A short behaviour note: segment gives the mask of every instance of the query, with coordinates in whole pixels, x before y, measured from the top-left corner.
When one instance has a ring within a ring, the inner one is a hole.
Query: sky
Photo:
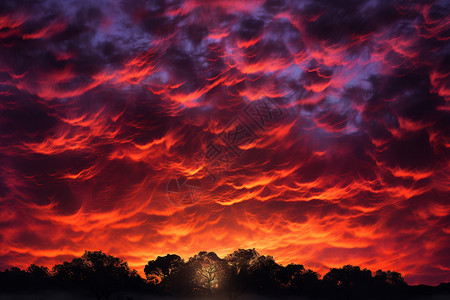
[[[0,1],[0,269],[35,264],[50,266],[82,254],[86,250],[100,250],[124,259],[141,273],[147,261],[172,252],[186,258],[200,251],[215,251],[220,257],[239,248],[256,248],[261,254],[272,255],[279,264],[299,263],[324,275],[330,268],[351,264],[373,270],[395,270],[402,273],[409,284],[450,282],[450,116],[450,48],[450,6],[447,1],[271,0],[62,1],[50,0],[24,1]]]

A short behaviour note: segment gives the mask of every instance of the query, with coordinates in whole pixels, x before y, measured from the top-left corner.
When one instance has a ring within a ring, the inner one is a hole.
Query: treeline
[[[286,298],[290,296],[303,296],[311,298],[348,299],[387,299],[410,298],[414,296],[449,293],[449,284],[442,284],[438,287],[416,286],[408,286],[400,273],[393,271],[385,271],[379,270],[373,273],[369,270],[349,265],[332,269],[321,278],[319,274],[298,264],[280,265],[270,256],[261,255],[254,249],[240,249],[222,258],[218,257],[214,252],[200,252],[185,261],[179,255],[169,254],[148,262],[144,270],[146,278],[142,278],[136,271],[129,268],[128,264],[119,258],[97,251],[87,251],[80,257],[75,258],[71,261],[56,265],[51,270],[42,266],[30,265],[25,271],[14,267],[0,272],[0,290],[6,293],[37,293],[43,290],[62,290],[77,293],[84,292],[99,299],[126,299],[127,293],[180,296],[203,296],[226,295],[231,299],[235,299],[244,294],[257,294],[279,298]]]

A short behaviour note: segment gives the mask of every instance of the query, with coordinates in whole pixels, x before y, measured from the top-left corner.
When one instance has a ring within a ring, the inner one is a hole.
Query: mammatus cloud
[[[450,8],[446,1],[139,1],[85,1],[1,1],[0,12],[0,267],[25,266],[31,263],[51,265],[94,248],[125,258],[137,269],[157,255],[173,252],[188,256],[205,249],[223,255],[239,248],[255,248],[282,263],[296,262],[324,273],[331,267],[353,264],[372,269],[393,269],[402,273],[410,284],[420,283],[433,284],[450,280],[449,209],[450,174],[449,69]],[[200,188],[194,202],[177,202],[168,196],[174,180]],[[213,162],[209,155],[212,145],[222,149],[227,156]],[[233,153],[227,150],[241,128],[247,129]],[[260,110],[246,113],[258,106]]]

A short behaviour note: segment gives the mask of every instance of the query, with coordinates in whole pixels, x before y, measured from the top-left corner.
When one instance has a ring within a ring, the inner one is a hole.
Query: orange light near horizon
[[[0,270],[14,266],[24,268],[33,263],[49,267],[83,254],[84,250],[98,250],[125,259],[143,275],[143,265],[158,256],[173,253],[187,259],[200,251],[211,251],[222,257],[239,248],[254,248],[264,255],[272,255],[279,264],[298,263],[323,275],[331,268],[351,264],[375,271],[379,269],[401,271],[409,284],[434,284],[450,280],[450,257],[448,253],[450,174],[448,121],[449,117],[448,16],[443,14],[443,1],[429,1],[425,4],[361,2],[332,7],[324,1],[289,2],[269,1],[168,1],[163,5],[130,1],[127,5],[96,3],[83,4],[45,1],[24,7],[12,1],[0,12],[0,249]]]

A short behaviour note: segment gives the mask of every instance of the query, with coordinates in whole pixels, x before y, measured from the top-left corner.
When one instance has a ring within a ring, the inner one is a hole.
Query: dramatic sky
[[[352,264],[371,269],[398,270],[410,284],[450,281],[450,104],[450,18],[450,6],[447,1],[263,0],[70,1],[44,0],[27,1],[2,0],[0,6],[0,269],[34,263],[50,266],[91,250],[101,250],[125,259],[140,272],[148,260],[170,252],[186,257],[204,249],[223,255],[239,248],[255,248],[261,253],[271,255],[280,263],[298,262],[324,275],[329,268]]]

